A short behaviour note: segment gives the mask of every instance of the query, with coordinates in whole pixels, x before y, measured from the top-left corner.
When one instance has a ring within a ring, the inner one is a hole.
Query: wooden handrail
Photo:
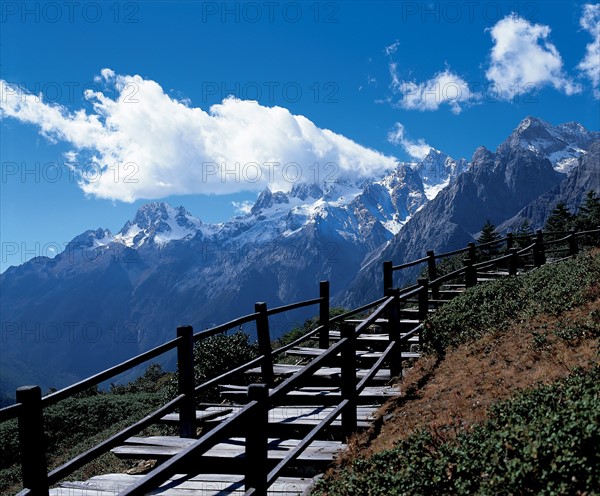
[[[417,285],[391,292],[386,296],[332,318],[328,318],[329,302],[329,282],[321,281],[320,297],[269,309],[263,304],[257,304],[255,312],[194,334],[191,329],[172,340],[72,385],[41,398],[39,403],[43,408],[52,405],[176,348],[186,354],[189,363],[189,348],[198,340],[205,339],[255,321],[263,342],[260,356],[197,386],[189,387],[190,366],[179,366],[188,370],[188,383],[177,397],[137,422],[50,472],[42,486],[56,483],[67,475],[116,446],[129,437],[155,422],[185,402],[190,402],[190,398],[234,375],[247,370],[259,363],[272,366],[272,358],[319,333],[321,344],[327,338],[330,325],[345,320],[349,317],[375,308],[373,312],[350,332],[348,327],[341,339],[311,361],[298,372],[268,392],[266,401],[272,406],[291,390],[299,387],[318,369],[338,355],[349,356],[355,338],[399,302],[418,295],[427,304],[428,286],[435,292],[444,281],[469,273],[467,286],[475,284],[474,271],[495,266],[509,260],[509,274],[516,274],[516,264],[519,256],[532,252],[536,266],[545,263],[545,246],[567,242],[570,258],[578,252],[577,237],[600,233],[599,229],[578,232],[570,231],[564,237],[548,241],[543,235],[561,235],[565,232],[538,232],[534,235],[516,236],[510,235],[501,239],[478,245],[471,243],[469,247],[437,255],[429,250],[427,257],[396,266],[387,261],[389,272],[415,266],[423,262],[435,263],[435,259],[468,252],[470,258],[465,261],[466,266],[432,280],[422,279]],[[354,424],[352,408],[356,408],[355,398],[388,359],[399,344],[424,329],[422,323],[400,337],[390,337],[390,344],[357,385],[354,375],[350,396],[343,398],[339,405],[302,440],[266,477],[267,488],[291,461],[298,457],[322,429],[326,428],[342,412],[351,412],[342,423],[347,427]],[[221,440],[257,409],[262,407],[257,400],[251,400],[245,407],[177,455],[157,468],[123,494],[138,494],[166,480],[176,472],[180,462],[188,456],[201,454]],[[321,305],[319,325],[290,343],[275,350],[271,350],[268,323],[269,316],[317,304]],[[505,242],[510,253],[488,261],[473,263],[475,249],[498,244]],[[0,422],[18,417],[23,421],[31,412],[21,401],[0,410]],[[513,241],[521,238],[536,239],[532,244],[520,250],[511,248]],[[193,422],[188,411],[188,426],[182,431],[182,435],[192,436]],[[263,381],[272,382],[271,374],[263,366]],[[38,493],[37,489],[26,486],[20,494]],[[248,487],[248,495],[258,488]],[[423,313],[419,303],[419,316]]]

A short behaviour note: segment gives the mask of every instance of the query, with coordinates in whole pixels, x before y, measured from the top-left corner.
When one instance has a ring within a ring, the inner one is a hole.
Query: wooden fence
[[[343,432],[349,436],[357,427],[357,397],[386,362],[393,378],[402,374],[401,345],[420,334],[422,323],[406,332],[400,333],[400,308],[409,302],[415,306],[419,322],[425,320],[430,305],[437,300],[440,287],[445,282],[460,278],[467,288],[477,284],[477,271],[500,267],[513,276],[522,267],[538,267],[550,261],[557,261],[577,255],[581,239],[594,239],[600,245],[600,228],[584,232],[538,233],[530,236],[509,235],[496,241],[478,245],[471,243],[465,248],[441,254],[428,251],[426,257],[396,266],[390,261],[383,262],[383,297],[330,319],[329,281],[321,281],[317,298],[269,309],[266,303],[256,303],[254,312],[208,330],[194,333],[192,327],[178,327],[176,338],[159,346],[70,386],[43,397],[39,386],[26,386],[16,389],[16,405],[0,409],[0,422],[18,417],[18,431],[21,455],[23,490],[20,495],[48,495],[49,488],[76,470],[105,453],[177,409],[179,413],[179,433],[181,437],[195,438],[196,428],[195,398],[205,390],[221,383],[235,375],[260,365],[263,384],[248,386],[248,403],[228,419],[202,436],[178,454],[158,466],[136,484],[120,493],[124,495],[139,495],[156,488],[172,476],[183,471],[206,451],[233,434],[245,436],[246,440],[245,486],[247,495],[266,493],[267,489],[310,443],[340,415]],[[162,355],[172,350],[177,350],[178,376],[178,396],[137,422],[48,473],[44,443],[43,409]],[[330,363],[341,354],[341,395],[330,414],[310,431],[286,457],[275,465],[267,459],[269,427],[267,414],[270,408],[287,403],[287,393],[305,385],[318,369]],[[249,323],[256,325],[260,356],[221,375],[198,385],[194,381],[193,347],[196,342]],[[319,326],[288,344],[273,351],[269,328],[269,316],[313,305],[319,305]],[[318,337],[319,347],[326,350],[289,378],[276,385],[273,370],[274,358],[312,337]],[[389,335],[389,343],[380,357],[359,381],[356,372],[356,338],[379,320]],[[428,276],[419,279],[415,285],[400,289],[394,287],[394,272],[421,265]],[[465,256],[462,267],[445,274],[439,274],[437,261],[451,256]],[[505,252],[493,259],[477,262],[478,250]],[[336,323],[341,325],[341,338],[330,346],[330,328]],[[345,320],[370,312],[357,326]],[[516,248],[517,243],[528,245]]]

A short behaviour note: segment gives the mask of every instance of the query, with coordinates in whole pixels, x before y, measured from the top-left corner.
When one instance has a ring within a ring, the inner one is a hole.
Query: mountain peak
[[[551,162],[557,172],[568,173],[577,163],[577,158],[584,153],[592,142],[600,136],[599,132],[590,132],[577,122],[569,122],[555,126],[536,117],[528,116],[519,123],[519,124],[508,138],[498,147],[497,152],[501,154],[511,153],[518,150],[529,150],[541,156],[546,156]]]
[[[152,240],[159,244],[164,244],[174,240],[191,237],[201,228],[202,224],[200,220],[192,215],[182,206],[175,208],[165,202],[150,202],[140,207],[132,221],[128,221],[117,235],[117,239],[129,246],[140,246],[148,240]]]

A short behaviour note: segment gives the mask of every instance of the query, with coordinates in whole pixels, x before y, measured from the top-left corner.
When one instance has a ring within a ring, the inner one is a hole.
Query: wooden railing
[[[395,266],[389,261],[383,262],[384,297],[332,318],[329,313],[329,281],[320,282],[319,297],[271,309],[263,302],[256,303],[254,312],[210,329],[195,333],[190,326],[177,328],[177,338],[43,398],[39,386],[25,386],[17,389],[15,405],[0,409],[0,422],[17,418],[24,490],[19,495],[47,495],[51,486],[175,410],[179,410],[179,432],[181,437],[195,438],[195,399],[202,391],[219,384],[235,375],[260,365],[263,384],[251,385],[248,390],[248,403],[236,413],[173,457],[157,467],[135,485],[125,490],[122,495],[138,495],[157,487],[212,447],[234,433],[246,436],[246,494],[265,494],[267,489],[290,463],[299,456],[309,444],[341,414],[342,430],[348,435],[357,428],[357,397],[386,362],[392,377],[402,376],[401,346],[422,329],[422,323],[400,335],[400,310],[403,303],[409,301],[416,303],[419,321],[425,320],[431,300],[436,300],[441,283],[463,277],[465,286],[470,287],[477,283],[477,271],[494,267],[507,268],[510,275],[516,274],[520,265],[530,261],[533,268],[543,265],[548,254],[561,254],[555,261],[574,256],[579,252],[579,237],[595,237],[600,245],[600,229],[582,232],[544,233],[540,231],[530,236],[508,236],[493,242],[477,245],[471,243],[465,248],[440,254],[428,251],[425,258]],[[48,473],[44,445],[43,409],[175,349],[177,350],[178,374],[178,396],[137,422]],[[331,413],[309,432],[286,457],[273,468],[267,462],[268,410],[286,402],[285,395],[307,383],[316,370],[331,362],[341,354],[341,398]],[[197,386],[194,381],[193,347],[196,342],[249,323],[255,323],[260,356]],[[313,305],[319,305],[319,326],[277,350],[272,349],[269,327],[269,316]],[[356,375],[356,338],[382,316],[389,335],[389,344],[380,357],[359,382]],[[327,349],[292,376],[275,386],[273,367],[273,358],[318,334],[319,348]],[[394,288],[393,272],[427,263],[427,278],[420,278],[416,285],[401,289]],[[436,260],[466,253],[462,268],[439,276]],[[504,245],[506,253],[494,259],[477,262],[477,250]],[[341,322],[341,339],[329,347],[331,325]],[[355,327],[344,320],[368,311],[372,312]],[[530,243],[518,251],[514,246],[517,241]]]

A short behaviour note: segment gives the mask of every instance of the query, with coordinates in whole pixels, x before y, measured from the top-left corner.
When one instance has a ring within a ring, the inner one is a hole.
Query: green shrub
[[[524,318],[542,314],[558,315],[593,298],[595,293],[590,288],[600,281],[600,257],[589,254],[585,254],[573,259],[558,263],[544,266],[518,277],[509,277],[470,288],[464,294],[448,303],[432,316],[427,323],[423,336],[427,351],[442,355],[448,347],[454,347],[462,343],[479,338],[485,333],[504,330],[512,323]]]
[[[445,440],[427,431],[422,431],[401,442],[394,448],[357,461],[341,472],[338,478],[319,482],[313,494],[329,496],[363,494],[375,495],[450,494],[503,495],[516,494],[556,495],[571,494],[599,494],[600,480],[600,366],[586,372],[576,372],[566,379],[522,393],[513,399],[491,407],[489,420],[469,431],[461,431],[455,439]]]

